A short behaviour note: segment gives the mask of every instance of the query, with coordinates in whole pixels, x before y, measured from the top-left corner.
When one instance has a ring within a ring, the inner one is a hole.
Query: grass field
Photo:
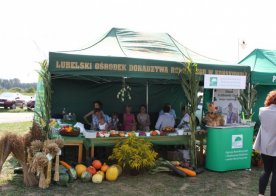
[[[6,132],[11,132],[15,133],[22,134],[26,133],[28,131],[32,124],[32,122],[18,122],[16,123],[0,123],[0,136]]]
[[[196,177],[189,177],[183,178],[166,173],[161,173],[153,175],[145,173],[138,176],[131,176],[124,174],[115,182],[103,182],[102,184],[82,183],[79,179],[67,187],[61,187],[57,185],[52,185],[48,190],[42,190],[36,187],[25,187],[23,184],[23,179],[21,174],[13,174],[13,170],[17,163],[11,156],[9,159],[5,164],[1,175],[0,176],[0,195],[59,195],[122,195],[137,195],[141,196],[146,195],[166,195],[203,196],[249,196],[257,195],[258,183],[258,178],[261,172],[261,168],[253,168],[252,171],[244,170],[225,172],[214,172],[206,171]],[[5,123],[0,124],[0,134],[4,130],[9,130],[21,134],[27,131],[31,124],[32,123],[15,123],[11,124]]]
[[[33,112],[33,111],[29,109],[26,107],[25,107],[22,109],[18,107],[15,109],[6,109],[2,107],[0,109],[0,113],[3,112],[13,113],[28,112]]]

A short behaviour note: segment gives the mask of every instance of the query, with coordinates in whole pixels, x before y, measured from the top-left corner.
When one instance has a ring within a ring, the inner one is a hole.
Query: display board
[[[246,76],[230,75],[219,75],[209,74],[205,74],[204,77],[204,88],[215,89],[245,89],[246,83]]]
[[[238,100],[238,98],[240,94],[240,90],[236,89],[214,89],[213,98],[213,100],[216,106],[218,106],[218,109],[225,117],[226,124],[240,123],[240,119],[239,115],[241,112],[241,106]]]

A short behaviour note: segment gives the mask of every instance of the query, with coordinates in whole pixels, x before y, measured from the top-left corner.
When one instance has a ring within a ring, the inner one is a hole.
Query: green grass
[[[234,196],[238,195],[240,196],[257,195],[258,185],[258,178],[262,170],[259,168],[253,168],[252,171],[243,170],[224,172],[213,172],[207,171],[195,177],[187,177],[183,178],[167,173],[160,173],[153,175],[146,173],[141,174],[137,176],[131,176],[124,174],[115,182],[109,182],[105,181],[101,184],[94,184],[91,182],[83,183],[79,180],[72,183],[67,187],[63,187],[52,184],[49,189],[43,190],[36,187],[25,187],[23,183],[23,176],[19,174],[13,174],[14,167],[18,166],[17,162],[11,155],[5,163],[2,172],[0,175],[0,196],[9,195],[85,195],[117,195],[121,196],[128,195],[158,195],[165,196],[169,195],[198,196]],[[5,130],[22,134],[29,130],[32,122],[24,122],[20,123],[4,123],[0,124],[0,134]],[[269,191],[268,187],[267,194]]]
[[[3,112],[14,113],[29,112],[33,112],[33,111],[27,108],[26,107],[22,109],[18,107],[15,109],[8,109],[0,108],[0,113]]]
[[[32,122],[17,122],[15,123],[0,123],[0,136],[6,132],[11,132],[21,134],[23,134],[29,131],[29,129],[32,125]]]

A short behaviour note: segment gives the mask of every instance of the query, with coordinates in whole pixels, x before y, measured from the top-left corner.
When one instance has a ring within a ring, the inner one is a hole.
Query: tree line
[[[17,92],[26,92],[31,93],[35,92],[36,87],[37,83],[21,83],[21,81],[17,78],[13,78],[15,79],[0,79],[0,88],[3,92],[3,90],[7,90]]]

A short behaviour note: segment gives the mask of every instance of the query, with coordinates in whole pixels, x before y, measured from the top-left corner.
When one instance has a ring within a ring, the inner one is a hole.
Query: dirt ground
[[[0,195],[54,195],[95,195],[137,195],[141,196],[145,195],[164,195],[201,196],[237,196],[235,195],[244,196],[250,196],[257,195],[258,185],[258,178],[262,169],[258,168],[254,168],[250,171],[244,170],[225,172],[220,173],[216,172],[206,171],[196,177],[187,177],[183,178],[167,173],[160,173],[153,175],[146,173],[141,174],[137,176],[131,176],[124,174],[115,182],[109,182],[105,181],[101,184],[83,183],[79,180],[72,183],[67,187],[63,187],[56,185],[52,185],[48,190],[42,190],[36,187],[24,187],[23,182],[22,175],[18,174],[13,174],[13,168],[16,163],[12,157],[5,164],[0,180]]]

